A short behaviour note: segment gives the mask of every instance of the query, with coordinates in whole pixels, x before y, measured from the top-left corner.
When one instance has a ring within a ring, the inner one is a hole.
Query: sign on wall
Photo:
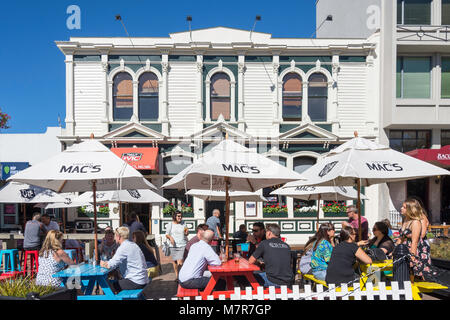
[[[1,162],[0,164],[1,174],[1,178],[0,180],[5,180],[9,178],[11,176],[29,167],[29,163],[27,162]]]

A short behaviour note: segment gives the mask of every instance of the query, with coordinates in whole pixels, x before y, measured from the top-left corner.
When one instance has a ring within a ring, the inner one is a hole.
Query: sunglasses
[[[261,230],[259,229],[252,229],[252,232],[259,232]]]

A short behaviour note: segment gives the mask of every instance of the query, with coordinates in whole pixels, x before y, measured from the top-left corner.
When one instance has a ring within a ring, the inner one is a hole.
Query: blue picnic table
[[[97,265],[83,263],[81,264],[73,265],[53,275],[53,277],[57,277],[62,278],[64,285],[69,288],[73,288],[74,283],[79,284],[84,295],[76,297],[79,300],[112,300],[135,299],[139,299],[142,290],[124,290],[116,294],[111,290],[107,279],[110,269],[104,268]],[[92,295],[94,289],[96,284],[97,284],[101,287],[104,294],[102,295]]]

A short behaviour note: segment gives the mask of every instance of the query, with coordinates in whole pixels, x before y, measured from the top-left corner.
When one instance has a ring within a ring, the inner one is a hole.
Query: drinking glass
[[[240,257],[240,253],[236,252],[235,254],[234,252],[234,257],[235,263],[239,263]]]

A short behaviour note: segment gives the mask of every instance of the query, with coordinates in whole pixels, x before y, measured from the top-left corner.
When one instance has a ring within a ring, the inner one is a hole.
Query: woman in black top
[[[383,222],[376,222],[372,230],[375,237],[368,241],[368,244],[369,248],[379,248],[387,255],[385,256],[390,256],[393,251],[395,246],[393,241],[389,236],[389,229],[387,225]]]
[[[146,240],[145,233],[139,230],[134,232],[133,233],[133,242],[135,242],[139,247],[144,255],[147,264],[147,268],[151,268],[156,266],[159,264],[158,263],[153,253],[151,248]]]
[[[372,263],[372,259],[355,243],[356,233],[354,229],[350,226],[342,227],[340,234],[340,243],[333,249],[327,270],[326,279],[326,283],[333,283],[337,286],[351,282],[359,278],[352,267],[357,257],[362,263],[367,264]]]

